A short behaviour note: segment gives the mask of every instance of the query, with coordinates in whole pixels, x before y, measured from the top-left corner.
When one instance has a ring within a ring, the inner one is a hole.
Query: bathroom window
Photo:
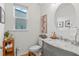
[[[14,14],[15,13],[14,17],[15,15],[15,29],[22,30],[26,30],[27,28],[27,10],[28,12],[27,8],[19,5],[13,5],[15,6],[14,10],[15,10]]]

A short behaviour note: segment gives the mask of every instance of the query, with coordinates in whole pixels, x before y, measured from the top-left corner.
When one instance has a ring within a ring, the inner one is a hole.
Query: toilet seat
[[[41,46],[37,45],[33,45],[35,46],[32,46],[28,49],[33,52],[38,51],[39,51],[40,48],[41,50]]]

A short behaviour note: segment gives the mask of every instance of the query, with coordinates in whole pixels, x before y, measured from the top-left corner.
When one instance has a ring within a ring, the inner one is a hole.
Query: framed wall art
[[[43,15],[42,17],[41,15],[41,32],[43,33],[47,33],[47,15]]]
[[[5,13],[4,9],[0,6],[0,23],[4,23],[3,24],[5,23]]]
[[[63,28],[64,26],[64,22],[63,21],[59,21],[57,25],[58,25],[58,28]]]
[[[1,6],[0,8],[0,24],[1,22]]]
[[[66,20],[65,23],[65,27],[70,27],[71,25],[70,20]]]

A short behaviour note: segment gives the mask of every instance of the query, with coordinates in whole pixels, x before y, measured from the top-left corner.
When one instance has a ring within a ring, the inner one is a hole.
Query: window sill
[[[29,30],[23,29],[13,29],[15,30],[10,30],[8,31],[17,32],[27,32]]]

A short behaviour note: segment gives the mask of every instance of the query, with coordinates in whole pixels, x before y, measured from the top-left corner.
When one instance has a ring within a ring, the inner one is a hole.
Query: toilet
[[[38,52],[41,48],[41,46],[39,45],[35,45],[33,46],[32,46],[28,49],[33,52]]]
[[[34,54],[39,55],[41,54],[42,42],[41,38],[39,38],[38,43],[38,45],[34,45],[29,48],[29,51],[33,52]]]

